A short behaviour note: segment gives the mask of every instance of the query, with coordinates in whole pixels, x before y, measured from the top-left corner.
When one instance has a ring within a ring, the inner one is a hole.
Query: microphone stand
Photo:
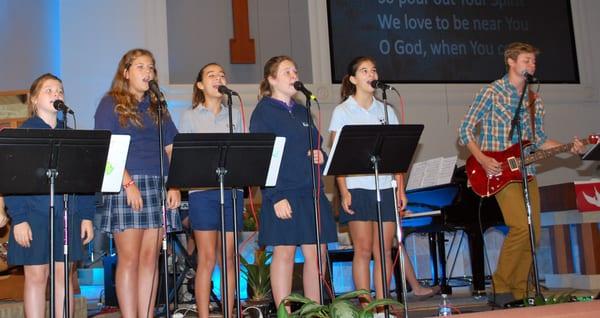
[[[232,195],[233,221],[234,258],[234,264],[236,272],[234,279],[236,291],[235,297],[236,307],[236,317],[240,317],[241,308],[239,274],[239,260],[238,239],[237,216],[237,189],[232,187],[231,191]],[[228,317],[229,313],[227,304],[229,288],[227,278],[227,254],[226,241],[225,216],[223,188],[221,186],[221,232],[222,254],[222,270],[224,279],[223,288],[224,292],[222,298],[224,301],[224,310],[223,308],[224,317]],[[229,133],[233,135],[232,100],[232,94],[227,92],[227,104],[229,124]]]
[[[529,80],[525,77],[523,90],[520,96],[519,102],[513,118],[511,121],[511,128],[509,132],[509,140],[512,140],[512,137],[515,127],[517,132],[519,146],[521,157],[518,161],[519,161],[523,187],[522,187],[525,206],[526,208],[529,236],[529,240],[532,259],[533,273],[533,277],[536,290],[535,294],[536,298],[542,296],[540,287],[536,253],[535,238],[535,234],[532,221],[532,211],[527,174],[525,163],[522,159],[524,155],[522,128],[520,113],[522,112],[524,96],[528,88]],[[535,131],[531,132],[535,135]]]
[[[398,205],[397,188],[404,185],[398,185],[395,179],[392,179],[392,190],[394,193],[394,213],[396,225],[396,236],[398,240],[398,254],[400,265],[400,277],[402,277],[402,294],[402,298],[404,306],[404,317],[408,318],[408,291],[406,287],[406,268],[404,262],[404,247],[402,244],[402,219]],[[383,100],[383,106],[385,117],[385,125],[389,125],[388,107],[387,98],[387,92],[386,94],[387,87],[384,86],[381,91],[381,96]],[[380,234],[379,238],[379,242],[383,242],[381,233],[383,233],[381,226],[383,225],[379,221],[379,230]],[[387,287],[387,272],[383,271],[384,266],[381,271],[386,275],[385,283]],[[398,286],[399,282],[396,282],[396,293],[398,293]],[[390,88],[399,94],[397,90],[393,87]],[[388,313],[387,306],[386,308],[386,316]],[[383,250],[383,244],[381,244],[381,250]],[[379,177],[376,181],[379,182]],[[387,298],[387,295],[383,296]]]
[[[54,201],[55,197],[55,182],[58,175],[58,172],[56,168],[56,157],[53,150],[51,164],[50,168],[46,172],[46,176],[48,177],[50,184],[50,205],[49,209],[50,217],[49,215],[50,221],[49,220],[50,234],[50,255],[49,259],[50,263],[50,288],[49,313],[51,318],[55,318],[55,269],[54,246],[54,227],[55,219],[54,221],[55,203]]]
[[[382,287],[383,297],[386,298],[388,297],[388,293],[387,276],[385,260],[385,244],[383,238],[383,226],[381,212],[381,193],[379,181],[379,165],[382,159],[377,155],[371,155],[370,160],[372,164],[374,172],[375,183],[376,189],[376,205],[378,232],[380,255],[380,266],[382,274],[381,276],[382,282]],[[389,318],[389,306],[386,305],[384,310],[385,317]]]
[[[314,161],[315,157],[313,149],[313,135],[312,128],[314,125],[312,120],[311,103],[311,96],[305,93],[306,99],[306,104],[308,127],[308,133],[311,156],[311,178],[313,194],[313,202],[315,226],[315,233],[317,257],[319,280],[319,299],[321,304],[324,304],[323,283],[322,285],[323,275],[323,266],[321,256],[320,220],[318,210],[318,197],[316,177],[315,171],[316,165]]]
[[[164,159],[163,155],[164,151],[163,128],[163,119],[162,112],[165,107],[166,109],[166,101],[161,100],[161,96],[156,96],[158,103],[157,111],[159,140],[160,184],[161,210],[162,213],[163,229],[162,245],[163,259],[165,302],[165,314],[167,318],[171,317],[170,313],[169,302],[168,269],[167,244],[167,227],[166,204],[165,184],[164,165]]]
[[[63,232],[63,243],[64,265],[64,304],[63,317],[70,317],[70,309],[69,276],[70,272],[69,259],[69,252],[68,250],[69,244],[68,232],[69,228],[68,219],[69,194],[63,194],[63,221],[64,225]],[[63,115],[63,129],[67,129],[67,110],[65,107],[62,111]],[[54,288],[52,288],[51,293],[54,293]]]
[[[387,281],[387,274],[385,260],[385,245],[383,231],[383,223],[381,213],[381,192],[379,182],[379,166],[381,159],[379,156],[371,156],[371,162],[373,165],[375,181],[377,203],[376,207],[377,211],[377,218],[378,232],[380,255],[381,262],[380,263],[382,286],[383,297],[387,299],[389,292]],[[389,125],[389,119],[387,105],[387,98],[386,87],[382,87],[382,95],[384,110],[384,125]],[[389,310],[389,306],[384,306],[385,310],[384,313],[386,318],[389,318],[390,313]],[[401,242],[401,237],[398,237],[399,241]]]
[[[398,242],[398,249],[400,266],[401,276],[402,297],[404,306],[404,314],[405,318],[408,318],[408,312],[407,293],[405,268],[404,259],[405,261],[404,253],[404,249],[402,243],[402,238],[403,234],[402,229],[402,222],[400,214],[398,212],[398,206],[397,189],[398,185],[396,180],[392,180],[392,185],[394,201],[395,214],[396,230]],[[396,289],[398,293],[398,282],[396,282]]]

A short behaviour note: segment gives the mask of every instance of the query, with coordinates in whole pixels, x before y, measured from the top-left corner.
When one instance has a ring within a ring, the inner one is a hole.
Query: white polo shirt
[[[221,105],[220,112],[215,115],[203,105],[201,104],[194,108],[188,108],[180,115],[179,132],[182,133],[229,133],[229,116],[228,107]],[[242,123],[241,114],[239,110],[236,106],[232,106],[232,110],[233,132],[237,133],[242,132]]]
[[[383,124],[385,119],[384,106],[382,102],[374,98],[369,108],[364,110],[351,95],[342,103],[337,106],[334,110],[328,131],[337,133],[346,125],[362,125]],[[375,190],[375,179],[373,175],[357,175],[346,177],[347,189],[364,189]],[[391,188],[391,182],[393,179],[393,174],[380,174],[379,179],[380,189],[386,189]],[[388,119],[390,124],[398,124],[399,122],[393,109],[388,106]]]

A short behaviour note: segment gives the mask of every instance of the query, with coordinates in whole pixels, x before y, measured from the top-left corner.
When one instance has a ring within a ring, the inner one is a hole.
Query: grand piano
[[[467,236],[471,261],[472,279],[472,291],[475,296],[485,295],[484,247],[482,232],[493,226],[504,225],[504,221],[495,197],[481,198],[472,191],[467,185],[467,179],[464,167],[455,169],[451,184],[407,191],[408,203],[408,209],[415,212],[412,217],[403,219],[404,237],[412,233],[428,233],[434,284],[440,284],[443,293],[451,294],[451,288],[448,283],[446,272],[445,244],[444,232],[462,230]],[[425,216],[419,216],[421,212]],[[441,268],[437,269],[439,263]]]

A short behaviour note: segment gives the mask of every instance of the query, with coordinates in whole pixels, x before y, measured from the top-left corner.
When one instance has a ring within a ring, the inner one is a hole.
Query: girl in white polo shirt
[[[370,262],[372,254],[375,261],[374,268],[374,280],[377,298],[383,298],[381,278],[380,256],[376,210],[377,208],[375,184],[372,174],[362,176],[338,176],[336,179],[341,196],[341,203],[343,210],[340,214],[340,223],[348,223],[354,247],[353,270],[353,277],[356,289],[370,289]],[[377,124],[383,124],[385,119],[384,104],[374,97],[374,89],[370,83],[378,78],[375,62],[371,57],[356,57],[348,66],[347,73],[342,81],[341,98],[343,102],[334,109],[329,129],[333,140],[344,125]],[[402,174],[381,174],[379,178],[382,199],[381,204],[385,249],[386,272],[389,286],[392,275],[392,265],[391,252],[393,240],[395,233],[395,213],[402,213],[406,206],[407,200],[404,189],[404,179]],[[405,255],[406,278],[415,295],[421,298],[429,297],[439,292],[439,287],[428,288],[420,285],[416,278],[413,268]],[[394,178],[397,182],[398,211],[395,211],[393,191],[391,182]],[[392,108],[387,106],[389,124],[399,124],[398,120]]]

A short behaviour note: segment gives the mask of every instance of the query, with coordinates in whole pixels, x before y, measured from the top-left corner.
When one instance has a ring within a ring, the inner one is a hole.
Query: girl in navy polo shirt
[[[197,248],[197,264],[195,282],[195,294],[198,313],[198,317],[209,317],[209,303],[211,288],[211,276],[216,262],[221,260],[221,245],[220,232],[221,228],[220,193],[219,189],[196,189],[189,191],[189,209],[191,223]],[[229,109],[222,104],[223,94],[219,93],[218,86],[227,84],[223,68],[215,63],[209,63],[201,68],[197,76],[193,91],[192,108],[185,110],[181,116],[179,129],[183,133],[229,133]],[[235,289],[235,269],[233,231],[233,212],[231,192],[228,188],[225,192],[225,212],[227,253],[228,307],[229,315],[232,315]],[[236,199],[238,229],[242,229],[243,191],[239,189]],[[240,111],[236,108],[232,108],[233,132],[242,132],[242,120]]]
[[[339,176],[335,178],[340,192],[343,211],[340,215],[340,223],[348,223],[353,243],[354,251],[353,264],[352,268],[355,287],[359,289],[370,289],[370,263],[372,255],[375,262],[374,267],[374,281],[377,299],[383,297],[381,277],[381,261],[376,213],[377,203],[374,177],[367,175],[362,176]],[[387,110],[390,124],[399,124],[398,120],[392,108],[384,105],[374,97],[374,89],[370,83],[378,78],[375,62],[372,58],[363,56],[353,59],[348,66],[347,73],[342,82],[341,91],[342,103],[334,109],[329,129],[333,140],[344,125],[375,124],[380,124],[384,122],[385,116]],[[391,252],[393,240],[395,233],[395,213],[402,213],[407,204],[407,200],[404,189],[404,180],[402,174],[381,174],[379,178],[382,200],[381,204],[385,249],[385,257],[388,287],[392,276],[392,265]],[[405,256],[406,278],[416,296],[423,298],[432,296],[439,291],[439,287],[429,288],[421,286],[417,280],[414,271],[407,256]],[[393,190],[391,183],[393,177],[398,185],[397,195],[399,211],[395,211]]]
[[[130,144],[123,181],[123,189],[117,194],[105,195],[101,216],[100,229],[113,234],[118,255],[116,271],[116,291],[121,312],[124,317],[152,316],[156,294],[158,278],[158,267],[157,262],[162,234],[162,220],[160,190],[162,183],[160,179],[160,154],[165,160],[164,174],[167,175],[168,164],[172,150],[172,143],[177,131],[166,108],[162,109],[164,149],[159,150],[158,120],[158,101],[148,92],[150,80],[156,80],[155,60],[151,52],[143,49],[131,49],[121,58],[110,89],[101,101],[95,114],[95,128],[109,130],[115,134],[126,134],[131,136]],[[170,229],[178,229],[181,225],[176,208],[180,205],[180,192],[176,189],[167,189],[167,222]]]
[[[13,225],[12,232],[9,238],[8,263],[14,265],[24,265],[25,284],[24,289],[24,301],[25,317],[44,317],[46,305],[46,290],[49,274],[49,262],[50,256],[48,243],[50,239],[49,226],[49,213],[50,195],[7,195],[5,203]],[[62,81],[52,74],[45,74],[37,78],[32,84],[27,98],[29,117],[20,127],[34,129],[62,129],[64,123],[57,119],[57,111],[53,106],[54,100],[64,100],[64,95]],[[85,256],[83,245],[92,240],[93,236],[92,220],[95,212],[95,208],[93,196],[71,196],[69,198],[69,215],[70,220],[69,233],[69,256],[71,261],[83,260]],[[55,267],[55,313],[57,317],[62,317],[64,308],[64,285],[63,220],[62,216],[64,208],[63,195],[55,195],[54,251]],[[71,316],[74,309],[73,286],[69,287]],[[68,282],[72,284],[72,279]]]
[[[262,205],[260,216],[259,244],[273,246],[273,255],[271,267],[271,282],[274,299],[277,305],[291,292],[293,267],[296,246],[300,245],[304,256],[303,283],[305,296],[319,302],[319,283],[317,251],[316,247],[313,196],[311,176],[311,151],[314,152],[315,163],[324,164],[325,155],[322,150],[317,148],[317,142],[321,137],[316,127],[309,125],[307,112],[304,106],[296,103],[292,98],[297,92],[293,85],[298,78],[295,62],[288,56],[277,56],[268,60],[264,68],[264,77],[260,84],[260,100],[251,116],[250,132],[272,133],[278,136],[287,137],[276,187],[262,188]],[[323,263],[325,265],[326,243],[337,241],[336,230],[330,204],[324,193],[324,187],[321,186],[319,200],[320,204],[321,248]],[[314,145],[309,143],[308,129],[312,129]],[[317,176],[322,175],[321,171],[315,171]]]

